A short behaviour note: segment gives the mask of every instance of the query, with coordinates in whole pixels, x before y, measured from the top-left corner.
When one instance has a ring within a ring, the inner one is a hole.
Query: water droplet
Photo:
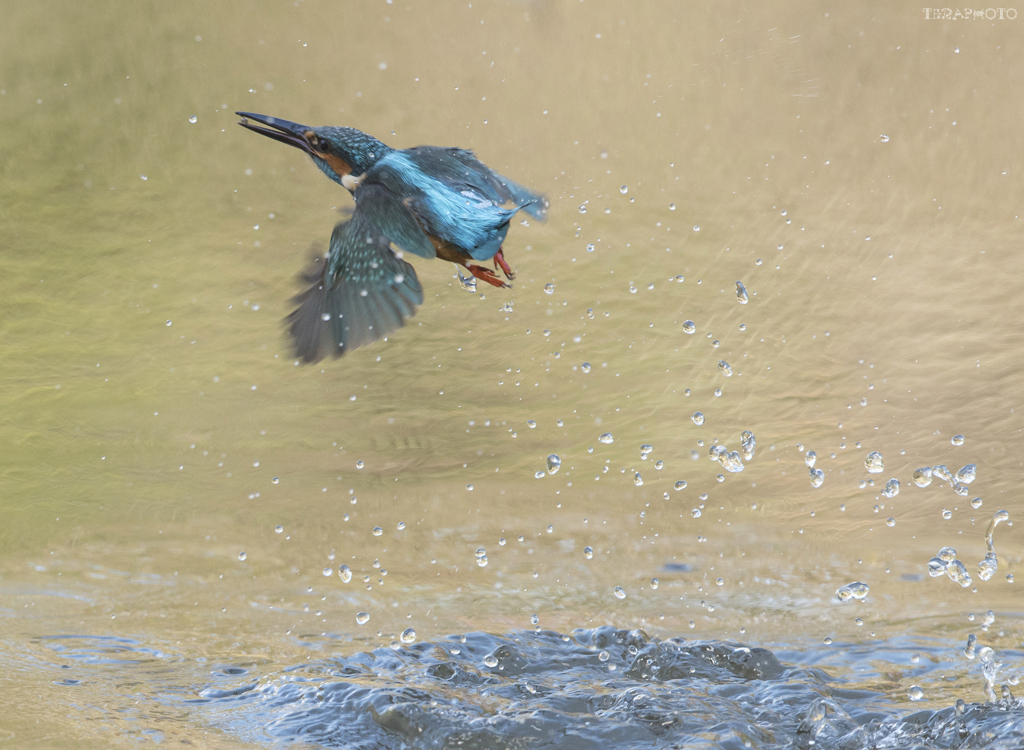
[[[950,520],[952,517],[952,511],[951,511],[947,509],[943,509],[942,514],[942,518],[945,520]]]
[[[937,558],[948,564],[957,558],[957,554],[955,549],[947,546],[940,549],[937,555]]]
[[[805,455],[805,463],[808,468],[814,468],[816,461],[816,452],[812,450],[808,450]]]
[[[610,656],[609,652],[607,650],[603,650],[598,654],[598,658],[600,662],[605,662],[609,660]]]
[[[976,497],[971,500],[971,504],[972,508],[976,509],[981,507],[983,503],[982,498]]]
[[[699,426],[704,424],[705,417],[702,412],[698,411],[693,414],[691,418],[694,423]]]
[[[416,641],[416,631],[412,628],[407,628],[401,633],[400,638],[401,642],[406,644],[410,644]]]
[[[719,370],[727,377],[732,377],[732,369],[728,362],[720,360],[718,364]]]
[[[932,471],[931,467],[923,467],[916,469],[913,473],[913,482],[919,487],[926,487],[932,483]]]
[[[736,280],[736,296],[739,304],[747,304],[749,300],[747,291],[742,281]]]
[[[483,664],[489,668],[493,668],[497,667],[499,663],[498,658],[491,654],[487,654],[483,659]],[[585,210],[581,211],[581,212],[585,213]]]
[[[369,621],[370,617],[368,613],[364,612],[360,612],[356,614],[356,620],[358,624],[363,625]]]
[[[591,372],[591,365],[589,362],[586,362],[582,363],[581,368],[582,372],[586,374],[587,373]]]
[[[275,528],[275,532],[279,534],[283,533],[284,529],[283,525],[277,525]]]
[[[143,181],[147,181],[148,179],[149,178],[145,175],[141,175],[140,173],[140,179]]]
[[[479,567],[486,567],[488,564],[488,556],[484,555],[477,558],[476,562]]]
[[[700,230],[700,226],[698,225],[694,225],[693,227],[693,231],[695,232],[699,232]]]
[[[535,478],[539,479],[545,477],[545,473],[543,470],[539,470],[535,472]]]
[[[536,428],[537,424],[534,420],[529,420],[528,419],[527,424],[530,429],[532,429]]]
[[[544,286],[544,292],[549,295],[553,294],[555,287],[554,283],[549,283]]]
[[[356,467],[357,469],[361,469],[364,467],[364,463],[361,459],[356,462]]]
[[[610,444],[614,442],[613,433],[607,432],[599,436],[598,441],[604,444]]]
[[[593,558],[593,548],[587,545],[584,549],[585,558],[589,560]]]
[[[753,458],[756,447],[756,439],[753,433],[749,431],[743,431],[741,434],[741,448],[744,460],[750,461]]]
[[[620,187],[620,193],[625,194],[629,193],[628,192],[628,188],[625,184]]]
[[[978,575],[981,580],[986,581],[991,579],[998,569],[998,562],[994,552],[988,552],[983,560],[978,563]]]
[[[696,330],[695,323],[691,320],[686,320],[683,324],[683,329],[684,333],[689,334],[694,334]]]
[[[172,320],[168,319],[166,322],[166,326],[168,327],[172,326]]]
[[[330,577],[333,573],[333,568],[331,567],[325,567],[322,572],[325,577]]]
[[[931,472],[933,478],[937,478],[946,481],[952,485],[954,481],[953,475],[946,465],[937,465],[932,467]]]
[[[812,487],[817,488],[823,484],[824,480],[824,472],[820,469],[810,469],[809,471],[810,479]]]
[[[341,565],[339,568],[339,576],[340,580],[344,583],[349,583],[352,579],[352,572],[348,565]]]
[[[621,600],[626,598],[626,593],[622,587],[616,586],[613,591],[615,597]]]
[[[383,533],[383,529],[379,526],[375,526],[372,530],[372,534],[377,537],[381,536]]]
[[[591,253],[594,252],[595,248],[594,244],[588,244],[586,247],[586,251]]]
[[[655,469],[660,471],[661,470],[662,470],[664,466],[664,462],[660,460],[655,463]]]
[[[928,572],[931,577],[937,577],[942,575],[946,572],[947,562],[937,557],[935,557],[928,561]]]
[[[271,481],[272,481],[272,484],[276,484],[275,485],[279,483],[279,478],[277,477],[273,477]]]
[[[955,476],[956,481],[962,484],[970,484],[976,479],[976,464],[967,464],[958,471]]]
[[[888,135],[884,134],[883,133],[880,137],[881,142],[885,143],[889,142],[890,139]]]
[[[895,526],[895,519],[890,517],[886,521],[886,525],[890,528]]]
[[[694,508],[691,512],[691,516],[694,518],[698,518],[702,516],[702,511],[698,508]]]
[[[641,474],[638,472],[636,472],[634,478],[634,484],[637,486],[643,486],[643,480]]]
[[[405,522],[399,522],[397,525],[397,529],[401,531],[401,530],[405,530],[406,526]]]
[[[193,124],[195,124],[196,123],[198,119],[196,115],[191,115],[189,118],[189,122]]]
[[[908,696],[911,701],[919,701],[923,700],[925,696],[924,692],[920,686],[914,685],[909,688],[908,692]]]
[[[884,471],[884,465],[882,456],[878,451],[873,451],[868,454],[865,459],[865,467],[869,473],[880,473]]]
[[[471,484],[467,484],[466,487],[467,491],[472,491],[474,490],[474,486]]]
[[[674,486],[674,490],[678,491],[683,489],[687,486],[687,482],[684,480],[680,480],[675,482]]]
[[[561,464],[561,458],[556,454],[550,454],[547,458],[547,470],[549,474],[554,474],[558,472]]]
[[[580,205],[579,207],[579,211],[582,215],[587,213],[587,209],[585,205]]]
[[[960,434],[955,434],[951,439],[952,445],[956,446],[960,446],[964,444],[965,439],[964,435]]]
[[[882,492],[885,497],[890,498],[894,497],[899,494],[900,484],[898,480],[892,477],[886,484]]]
[[[946,570],[947,576],[964,588],[969,588],[972,584],[972,579],[967,570],[965,565],[958,559],[954,559],[947,565]]]
[[[839,588],[836,592],[836,596],[839,600],[844,602],[853,599],[862,600],[868,595],[869,587],[866,583],[857,581],[845,585]]]
[[[247,554],[243,551],[238,554],[238,560],[241,561],[245,561],[247,558]]]

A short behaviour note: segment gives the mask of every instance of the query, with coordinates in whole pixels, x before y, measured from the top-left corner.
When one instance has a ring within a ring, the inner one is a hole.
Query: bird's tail
[[[547,219],[549,203],[546,197],[501,176],[503,183],[519,209],[524,211],[538,220],[543,221]]]
[[[393,283],[382,285],[369,285],[341,277],[331,278],[326,257],[318,257],[303,277],[309,287],[293,299],[299,305],[285,320],[294,345],[295,356],[308,363],[316,362],[327,356],[339,357],[351,350],[372,343],[403,326],[405,319],[414,316],[417,306],[423,302],[422,288],[411,266],[398,258],[392,259],[403,266],[393,277]]]

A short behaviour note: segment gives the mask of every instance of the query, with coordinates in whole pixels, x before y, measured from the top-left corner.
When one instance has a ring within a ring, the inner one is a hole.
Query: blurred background
[[[963,640],[992,609],[991,645],[1021,646],[1020,454],[1021,239],[1021,19],[928,20],[922,8],[881,3],[618,3],[571,0],[301,2],[6,3],[0,61],[0,446],[0,651],[1,739],[90,743],[146,739],[144,728],[113,709],[131,695],[193,695],[206,686],[209,663],[245,663],[273,673],[319,652],[349,654],[388,645],[409,627],[420,641],[467,631],[640,627],[653,636],[737,639],[768,648],[821,649],[824,638],[888,643],[911,637]],[[513,223],[504,252],[518,275],[512,290],[460,288],[450,263],[413,259],[427,300],[404,330],[339,360],[299,367],[282,327],[303,266],[353,201],[298,152],[238,128],[235,110],[362,129],[398,149],[425,144],[471,148],[488,166],[550,197],[550,221]],[[974,463],[977,479],[962,496],[940,477],[920,489],[913,470],[943,464],[953,473]],[[146,719],[164,737],[213,737],[168,706]],[[928,559],[953,546],[973,581],[928,577]],[[757,448],[739,473],[708,457],[714,444],[739,452],[742,431],[754,434]],[[999,570],[986,581],[977,573],[994,513],[1010,511],[993,536]],[[70,694],[61,668],[76,647],[96,669]],[[974,677],[935,685],[929,699],[981,698]],[[837,588],[859,580],[871,588],[864,600],[839,601]],[[870,473],[864,461],[878,451],[884,468]]]

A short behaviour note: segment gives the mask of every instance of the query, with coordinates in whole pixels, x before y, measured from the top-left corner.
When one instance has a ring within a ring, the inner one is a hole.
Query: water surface
[[[296,740],[335,746],[454,746],[464,732],[481,746],[543,747],[568,732],[586,746],[785,746],[808,739],[953,747],[1019,745],[1021,715],[1012,693],[1021,673],[1021,503],[1020,252],[1021,46],[1017,19],[927,21],[921,9],[874,4],[828,9],[813,3],[705,5],[538,2],[328,4],[309,1],[274,5],[63,3],[10,6],[0,60],[2,316],[0,594],[0,736],[22,745],[105,746],[181,740],[209,746],[263,746]],[[551,220],[513,226],[504,249],[518,275],[513,290],[462,290],[448,263],[416,261],[427,301],[405,329],[342,360],[297,367],[281,325],[308,254],[322,250],[351,198],[297,152],[236,127],[239,108],[310,123],[355,125],[396,147],[430,144],[472,147],[486,164],[550,196]],[[915,468],[977,466],[966,496],[941,479],[916,487]],[[928,561],[950,546],[972,581],[928,575]],[[780,666],[764,675],[731,670],[746,648],[767,650]],[[998,510],[1010,512],[992,538],[999,569],[984,581],[985,533]],[[707,671],[668,678],[646,671],[649,654]],[[496,673],[482,658],[509,648],[518,671]],[[708,459],[715,444],[738,453],[742,473]],[[867,597],[839,601],[838,588],[867,583]],[[814,450],[822,484],[813,487],[805,453]],[[742,432],[756,436],[753,457],[742,459]],[[882,472],[868,472],[868,453],[882,454]],[[963,655],[969,634],[979,637],[975,659]]]

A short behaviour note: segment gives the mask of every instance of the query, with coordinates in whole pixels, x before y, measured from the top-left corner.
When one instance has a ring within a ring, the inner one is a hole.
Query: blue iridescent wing
[[[389,240],[363,212],[361,202],[351,220],[337,224],[333,232],[327,256],[317,259],[305,279],[313,285],[293,300],[300,305],[285,320],[293,342],[296,356],[307,362],[316,362],[327,356],[339,357],[351,350],[371,343],[403,326],[406,319],[413,316],[423,300],[422,288],[411,265],[396,256],[391,250]]]
[[[546,220],[549,201],[542,195],[518,184],[495,172],[478,160],[471,150],[425,146],[409,149],[405,152],[413,163],[426,173],[437,177],[458,188],[463,187],[476,191],[500,205],[511,203],[539,220]]]

